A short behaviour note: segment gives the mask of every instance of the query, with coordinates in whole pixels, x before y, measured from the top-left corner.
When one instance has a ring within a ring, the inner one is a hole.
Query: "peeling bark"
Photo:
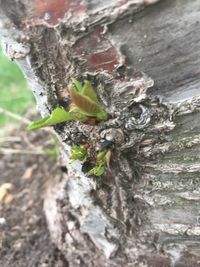
[[[20,65],[32,88],[37,100],[38,108],[43,116],[48,114],[57,106],[69,107],[70,99],[66,89],[71,77],[76,77],[80,80],[88,79],[93,83],[99,100],[110,116],[109,120],[93,126],[77,122],[64,123],[54,127],[62,146],[64,160],[69,171],[61,181],[52,181],[49,185],[44,202],[44,209],[52,239],[65,256],[70,266],[167,266],[200,266],[199,177],[200,166],[199,157],[200,130],[199,121],[200,102],[199,77],[199,25],[200,5],[197,0],[188,1],[184,0],[148,1],[137,0],[121,1],[81,1],[59,0],[56,6],[54,1],[30,1],[0,0],[1,37],[6,53]],[[89,177],[85,175],[88,166],[79,162],[69,165],[70,145],[87,142],[93,155],[103,140],[112,141],[114,145],[112,152],[111,171],[107,170],[101,178]]]

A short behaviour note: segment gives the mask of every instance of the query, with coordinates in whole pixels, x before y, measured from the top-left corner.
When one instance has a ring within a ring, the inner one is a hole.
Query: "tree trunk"
[[[54,127],[62,146],[63,157],[68,171],[61,181],[53,180],[48,186],[44,201],[44,209],[52,240],[62,252],[70,266],[104,267],[109,266],[153,267],[170,266],[180,267],[189,266],[200,266],[200,181],[199,177],[200,167],[200,121],[199,117],[200,105],[200,74],[199,69],[200,59],[199,55],[200,47],[200,5],[199,0],[167,0],[163,1],[143,0],[104,0],[100,1],[88,0],[37,0],[33,1],[23,0],[0,0],[1,38],[6,53],[20,65],[31,86],[42,116],[48,115],[57,106],[67,107],[70,99],[66,88],[73,76],[82,81],[86,79],[91,81],[95,88],[99,100],[109,114],[109,120],[93,125],[84,124],[79,122],[62,123]],[[84,140],[93,152],[102,143],[111,140],[113,144],[110,171],[108,167],[102,177],[87,177],[86,172],[87,166],[78,162],[68,164],[71,144],[79,144]]]

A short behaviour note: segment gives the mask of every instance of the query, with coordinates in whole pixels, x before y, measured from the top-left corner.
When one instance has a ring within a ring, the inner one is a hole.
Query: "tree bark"
[[[1,38],[6,53],[20,65],[36,97],[39,110],[43,116],[49,115],[56,106],[68,107],[70,99],[66,88],[73,76],[82,81],[87,78],[94,85],[99,100],[110,115],[110,119],[94,126],[76,122],[64,123],[54,127],[62,146],[62,154],[68,170],[61,181],[50,181],[44,200],[44,209],[52,240],[62,252],[70,266],[119,266],[150,267],[173,266],[178,267],[191,266],[200,266],[200,193],[199,186],[200,158],[199,153],[200,133],[200,88],[199,55],[200,5],[199,1],[174,0],[156,1],[150,0],[96,1],[64,0],[54,1],[0,0]],[[94,152],[102,141],[111,140],[114,144],[112,151],[111,168],[98,178],[85,175],[87,167],[79,162],[68,164],[71,144],[79,144],[84,140]]]

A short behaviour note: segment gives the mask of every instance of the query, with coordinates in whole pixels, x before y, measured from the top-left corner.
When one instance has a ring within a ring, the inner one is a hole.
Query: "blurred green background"
[[[0,48],[0,112],[0,126],[1,128],[12,123],[19,123],[19,122],[6,115],[2,111],[2,109],[10,111],[15,114],[18,114],[24,116],[30,107],[34,105],[34,98],[18,66],[13,62],[3,55],[1,47]]]

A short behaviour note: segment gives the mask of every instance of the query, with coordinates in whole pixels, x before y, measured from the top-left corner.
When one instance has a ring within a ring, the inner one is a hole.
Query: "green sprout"
[[[99,120],[107,120],[108,116],[106,112],[101,106],[96,96],[94,89],[89,81],[85,80],[83,86],[81,84],[78,80],[72,78],[72,83],[68,87],[68,88],[72,101],[69,111],[65,111],[63,108],[59,107],[55,108],[49,116],[33,122],[28,126],[28,130],[34,130],[38,129],[42,127],[51,126],[60,123],[68,121],[86,121],[89,117],[93,117]]]
[[[104,173],[106,166],[110,169],[110,162],[111,154],[111,150],[104,150],[100,152],[99,152],[96,157],[96,166],[93,168],[88,172],[87,173],[88,176],[92,175],[99,176],[100,176]]]
[[[68,121],[78,120],[82,121],[87,119],[85,115],[68,112],[63,109],[59,107],[56,107],[52,112],[50,116],[49,116],[33,122],[29,124],[28,129],[30,130],[34,130],[38,129],[42,127],[51,126],[60,123]]]
[[[95,117],[100,120],[107,120],[108,116],[101,106],[97,98],[93,88],[90,82],[87,80],[84,81],[84,85],[82,86],[77,80],[73,79],[71,84],[70,84],[68,88],[72,101],[73,106],[72,111],[75,105],[75,110],[79,113],[80,113],[89,117]]]
[[[104,173],[104,172],[107,166],[110,169],[111,149],[107,149],[97,153],[96,158],[96,165],[90,170],[85,174],[89,176],[91,175],[100,176]],[[71,155],[69,163],[73,163],[75,160],[86,161],[88,158],[87,150],[87,146],[86,145],[76,146],[78,145],[73,145],[71,148]]]
[[[73,145],[71,148],[71,152],[70,163],[71,163],[77,160],[83,161],[87,160],[88,157],[86,148],[84,147],[86,146],[81,146]]]

